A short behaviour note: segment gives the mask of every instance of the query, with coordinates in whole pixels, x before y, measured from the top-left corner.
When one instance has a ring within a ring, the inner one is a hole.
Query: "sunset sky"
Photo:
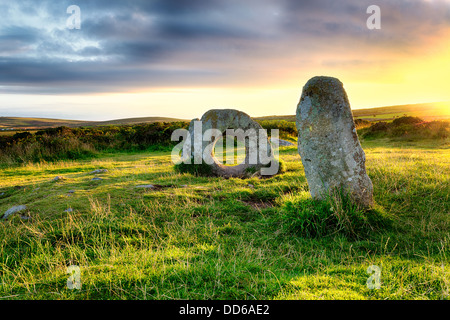
[[[429,102],[450,101],[450,1],[426,0],[190,0],[72,0],[66,1],[44,0],[0,1],[0,116],[45,117],[86,120],[107,120],[119,118],[162,116],[190,119],[199,117],[211,108],[234,108],[254,116],[294,114],[304,84],[314,75],[336,76],[344,83],[353,109],[360,108]],[[366,11],[371,4],[381,7],[381,30],[368,30],[366,23],[370,15]],[[66,11],[71,4],[81,8],[81,29],[69,29],[65,24],[70,15]]]

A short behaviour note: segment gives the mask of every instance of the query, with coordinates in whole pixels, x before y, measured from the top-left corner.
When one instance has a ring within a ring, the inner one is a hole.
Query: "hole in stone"
[[[224,134],[219,138],[215,140],[215,144],[213,150],[213,156],[217,161],[223,165],[228,166],[236,166],[245,162],[246,154],[246,148],[244,139],[233,136],[228,136]]]

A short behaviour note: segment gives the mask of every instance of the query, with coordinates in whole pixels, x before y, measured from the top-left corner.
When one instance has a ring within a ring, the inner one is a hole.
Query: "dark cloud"
[[[324,39],[333,40],[333,37],[339,36],[336,40],[344,40],[351,39],[356,43],[369,38],[374,45],[388,45],[400,41],[406,44],[417,46],[417,41],[450,26],[450,20],[448,16],[450,12],[450,6],[448,2],[428,2],[421,0],[405,0],[401,1],[379,0],[375,1],[371,0],[340,1],[326,0],[310,0],[304,1],[282,0],[284,10],[283,29],[286,33],[294,33],[309,34]],[[366,25],[367,18],[366,9],[372,5],[377,5],[381,8],[382,18],[382,29],[376,32],[368,32]]]
[[[309,57],[343,48],[371,51],[419,50],[424,40],[450,26],[450,6],[443,2],[427,2],[419,0],[387,1],[349,0],[345,1],[323,0],[283,0],[279,1],[261,0],[164,0],[148,1],[78,0],[82,18],[81,30],[65,29],[66,9],[73,1],[36,1],[24,0],[19,3],[1,4],[0,9],[7,14],[0,24],[0,84],[2,92],[46,93],[118,91],[156,86],[207,85],[250,81],[276,73],[276,67],[285,68]],[[382,30],[371,32],[366,28],[367,6],[377,3],[382,9]],[[319,65],[331,67],[346,65],[354,67],[371,64],[366,59],[350,57],[347,61],[338,58],[326,59]]]
[[[107,64],[100,64],[96,62],[69,62],[61,60],[36,62],[13,58],[2,58],[0,62],[0,83],[7,83],[8,87],[0,87],[0,92],[7,93],[18,93],[23,92],[37,94],[37,93],[48,94],[109,92],[107,91],[122,92],[130,88],[163,87],[175,82],[183,83],[187,87],[201,85],[204,80],[213,83],[227,74],[225,73],[221,75],[211,70],[191,69],[157,68],[147,67],[143,70],[141,66],[118,66],[114,68]]]
[[[6,55],[19,54],[27,49],[38,41],[40,37],[39,30],[35,28],[16,26],[9,26],[0,31],[0,52]]]

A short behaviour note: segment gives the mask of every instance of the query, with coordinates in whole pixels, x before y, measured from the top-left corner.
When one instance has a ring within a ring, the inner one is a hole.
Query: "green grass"
[[[105,154],[98,159],[79,161],[65,161],[0,168],[0,212],[4,212],[13,205],[26,204],[30,220],[22,220],[18,214],[6,221],[0,221],[0,297],[4,299],[449,299],[450,279],[450,144],[440,141],[393,141],[382,139],[363,142],[367,158],[367,171],[374,184],[374,195],[378,211],[392,218],[391,227],[378,227],[357,237],[328,228],[322,233],[302,232],[301,221],[301,213],[309,210],[314,214],[320,214],[333,207],[333,202],[314,203],[309,197],[307,183],[296,147],[281,148],[280,157],[286,167],[286,173],[267,179],[227,179],[200,177],[176,172],[167,152]],[[66,268],[77,264],[81,269],[82,290],[68,290]],[[369,290],[366,285],[370,264],[381,267],[381,290]],[[107,173],[99,174],[103,181],[91,181],[90,171],[100,168],[109,169]],[[143,184],[156,184],[161,186],[154,190],[134,188]],[[54,176],[64,176],[64,181],[52,182]],[[63,212],[71,207],[74,212]]]

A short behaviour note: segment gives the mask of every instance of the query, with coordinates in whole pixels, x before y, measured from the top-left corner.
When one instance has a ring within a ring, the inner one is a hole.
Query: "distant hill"
[[[186,121],[188,120],[163,117],[153,117],[133,118],[104,121],[91,121],[69,120],[56,119],[38,118],[7,117],[6,117],[0,117],[0,129],[17,129],[21,130],[26,129],[39,129],[53,127],[66,126],[70,127],[91,126],[123,125],[129,125],[142,123],[163,122]]]
[[[0,117],[0,130],[4,131],[8,129],[22,130],[27,129],[33,130],[51,127],[66,126],[70,127],[91,126],[124,125],[128,125],[145,123],[160,122],[189,121],[190,120],[164,117],[149,117],[121,119],[106,121],[90,121],[70,120],[39,118],[5,117]],[[450,119],[450,102],[442,102],[438,103],[429,103],[405,105],[392,106],[352,110],[355,119],[362,119],[372,121],[389,121],[405,115],[419,117],[425,120]],[[273,116],[255,117],[254,120],[278,120],[295,121],[295,115],[275,115]]]
[[[187,121],[191,121],[189,120],[182,119],[163,117],[141,117],[139,118],[129,118],[114,120],[106,121],[88,122],[92,125],[98,126],[113,125],[128,125],[145,123],[162,122],[166,122]]]
[[[392,106],[361,109],[357,109],[351,110],[355,119],[362,119],[372,121],[389,121],[395,119],[396,117],[409,116],[413,116],[421,118],[425,120],[431,120],[450,119],[450,102],[441,102],[437,103],[428,103]],[[256,120],[278,120],[295,121],[296,115],[275,116],[271,116],[257,117]]]
[[[296,116],[294,115],[288,115],[278,116],[272,115],[274,116],[270,116],[256,117],[252,119],[264,121],[265,120],[282,120],[295,122],[296,120]]]
[[[450,119],[450,102],[442,102],[438,103],[430,103],[416,104],[392,106],[364,109],[359,109],[353,110],[354,119],[362,119],[372,121],[387,121],[392,120],[397,117],[408,116],[413,116],[421,118],[425,120],[431,120]]]
[[[51,127],[64,126],[62,125],[69,126],[73,126],[78,125],[86,121],[68,120],[53,119],[41,118],[35,118],[13,117],[0,117],[0,128],[38,128]]]

